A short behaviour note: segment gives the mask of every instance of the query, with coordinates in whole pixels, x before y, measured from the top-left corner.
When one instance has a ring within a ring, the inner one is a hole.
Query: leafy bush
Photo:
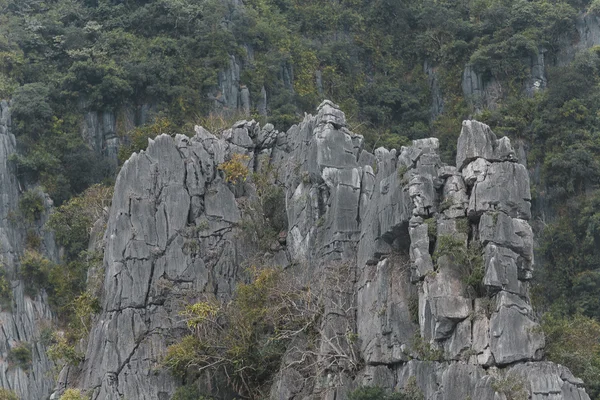
[[[600,265],[600,193],[596,191],[577,197],[558,210],[558,217],[546,225],[544,230],[540,236],[536,256],[541,260],[534,276],[534,293],[537,293],[538,309],[546,311],[559,307],[565,314],[572,315],[580,313],[588,317],[600,318],[599,306],[600,278],[598,271]]]
[[[50,273],[54,270],[55,264],[37,252],[32,250],[26,250],[20,261],[20,277],[25,286],[25,293],[30,296],[34,296],[38,294],[40,290],[45,290],[51,288],[49,280]]]
[[[257,198],[241,203],[242,213],[241,229],[248,239],[256,243],[261,250],[267,251],[271,251],[271,247],[276,243],[278,234],[283,231],[287,231],[287,213],[284,190],[280,186],[276,184],[276,170],[275,166],[264,161],[261,166],[260,171],[252,174],[252,180],[256,189]]]
[[[27,234],[26,232],[25,244],[27,249],[36,251],[40,249],[41,243],[41,238],[38,234],[35,229],[28,229]]]
[[[46,85],[39,82],[26,84],[18,88],[15,92],[13,98],[12,114],[15,121],[17,121],[17,133],[30,136],[36,138],[43,136],[43,132],[47,129],[53,115],[50,96],[50,88]]]
[[[444,256],[450,257],[451,261],[460,268],[463,276],[464,283],[473,289],[478,296],[483,295],[483,281],[485,270],[481,246],[478,242],[473,241],[467,246],[462,240],[450,235],[443,235],[437,238],[435,251],[432,258],[437,265],[440,258]]]
[[[249,172],[248,163],[250,159],[249,156],[237,153],[234,153],[229,160],[221,164],[218,168],[224,172],[226,181],[229,183],[237,184],[246,181]]]
[[[280,269],[253,269],[251,283],[237,285],[233,300],[225,305],[214,301],[204,301],[186,307],[182,314],[191,332],[178,343],[169,346],[163,365],[179,376],[196,376],[201,370],[209,373],[213,376],[227,377],[228,384],[239,393],[254,399],[263,397],[272,376],[278,369],[287,343],[295,336],[308,329],[316,317],[315,311],[308,309],[307,293],[291,287],[284,281]]]
[[[200,392],[197,386],[193,385],[184,385],[186,386],[179,387],[172,396],[171,400],[202,400],[206,399]]]
[[[525,381],[521,377],[510,374],[505,375],[507,376],[500,377],[496,377],[492,383],[491,388],[496,392],[501,394],[505,396],[507,400],[529,400],[529,393],[525,386]]]
[[[9,311],[12,307],[12,289],[10,281],[7,277],[7,274],[4,266],[0,264],[0,307],[5,310],[8,309]]]
[[[19,400],[19,399],[16,394],[12,391],[8,389],[2,388],[0,388],[0,400]]]
[[[19,200],[19,210],[21,214],[28,222],[32,223],[36,220],[40,218],[41,214],[44,210],[44,200],[41,193],[36,190],[29,190],[23,194]]]
[[[26,342],[22,342],[9,349],[8,359],[9,363],[19,368],[26,370],[30,368],[32,360],[32,349],[31,344]]]
[[[88,336],[91,328],[91,319],[93,315],[98,314],[101,310],[99,299],[88,292],[84,292],[73,300],[73,307],[75,316],[78,320],[78,327],[81,332],[79,336],[82,338]]]
[[[545,314],[542,320],[542,328],[546,336],[546,355],[549,360],[563,365],[569,368],[574,375],[584,380],[586,384],[586,389],[591,399],[597,399],[600,395],[600,324],[597,320],[578,314],[574,316],[563,316],[556,312],[550,312]]]
[[[85,291],[88,265],[90,261],[86,259],[85,252],[79,258],[74,261],[56,264],[44,257],[38,252],[31,250],[26,250],[20,261],[20,277],[25,285],[25,293],[30,296],[36,296],[41,290],[45,290],[49,297],[50,304],[60,317],[72,318],[77,317],[77,310],[82,304],[94,300],[89,299],[87,294],[80,296]],[[83,308],[88,310],[90,304]]]
[[[127,145],[120,146],[118,158],[122,163],[128,160],[134,152],[140,153],[139,152],[147,148],[149,139],[153,139],[162,134],[166,134],[173,135],[177,129],[169,119],[165,117],[158,117],[153,123],[138,127],[127,133],[124,138]]]
[[[11,160],[16,163],[20,176],[26,181],[33,184],[40,184],[53,200],[55,205],[60,205],[72,196],[81,192],[91,185],[111,176],[114,171],[110,170],[108,161],[91,149],[84,143],[80,133],[80,116],[69,114],[62,118],[54,117],[46,129],[44,139],[36,139],[28,137],[20,137],[21,152],[11,155]]]
[[[587,10],[588,12],[593,14],[600,15],[600,0],[592,0]]]
[[[84,355],[75,349],[75,344],[70,344],[64,334],[60,333],[54,333],[52,340],[53,344],[49,347],[47,352],[50,359],[60,365],[78,365],[84,359]]]
[[[68,259],[74,259],[84,250],[88,247],[91,229],[96,221],[110,208],[113,192],[112,187],[97,184],[90,187],[82,194],[73,198],[58,208],[51,214],[47,225],[52,229],[56,236],[57,241],[66,248]]]
[[[430,361],[438,361],[442,360],[444,355],[443,350],[435,348],[432,344],[428,342],[424,339],[418,334],[413,337],[412,346],[412,350],[416,353],[419,360]]]
[[[88,400],[89,397],[84,395],[79,389],[67,389],[60,398],[60,400]]]

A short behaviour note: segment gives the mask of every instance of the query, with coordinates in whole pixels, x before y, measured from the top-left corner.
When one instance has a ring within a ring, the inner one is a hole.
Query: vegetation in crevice
[[[348,397],[351,400],[424,400],[424,396],[420,389],[417,387],[415,376],[409,378],[403,389],[398,392],[390,392],[381,387],[375,386],[366,386],[360,387],[351,392]]]
[[[525,400],[529,399],[529,392],[526,388],[526,381],[522,378],[508,372],[505,376],[495,377],[491,385],[493,390],[498,393],[505,396],[507,400]]]
[[[12,391],[8,389],[2,388],[0,388],[0,400],[19,400],[18,396]]]
[[[271,164],[268,159],[263,159],[257,171],[250,174],[252,182],[256,191],[256,196],[244,199],[240,203],[242,214],[242,220],[240,226],[242,233],[257,245],[261,251],[272,251],[271,247],[278,244],[278,234],[287,231],[287,214],[284,188],[277,184],[277,173],[278,166]],[[236,175],[246,177],[248,171],[245,166],[233,168],[241,171]]]
[[[222,171],[225,176],[225,180],[229,183],[233,184],[242,183],[246,181],[249,171],[248,164],[250,160],[250,156],[237,153],[234,153],[229,160],[219,165],[218,169]]]
[[[90,398],[89,397],[85,395],[78,389],[66,389],[64,393],[61,395],[60,400],[87,400]]]
[[[485,271],[482,246],[476,241],[472,241],[466,244],[464,240],[455,237],[451,235],[442,235],[437,238],[436,244],[436,248],[432,257],[435,264],[438,265],[441,257],[449,257],[452,264],[459,268],[463,281],[467,287],[474,291],[478,298],[484,294],[483,280]]]
[[[32,347],[30,343],[26,342],[21,342],[11,347],[8,353],[8,361],[11,366],[20,368],[24,370],[28,370],[31,366],[32,358]]]
[[[7,273],[5,265],[0,258],[0,310],[12,310],[12,288],[10,280]]]
[[[186,307],[181,314],[190,331],[182,340],[169,347],[163,365],[175,375],[193,380],[200,376],[201,372],[207,373],[215,379],[226,379],[227,386],[248,398],[263,398],[274,374],[278,369],[287,344],[295,337],[309,331],[318,317],[318,311],[310,302],[310,293],[291,286],[285,279],[280,269],[253,269],[251,282],[247,284],[238,284],[231,302],[221,303],[215,300],[201,301]]]
[[[19,200],[19,211],[21,215],[27,222],[32,223],[40,218],[41,214],[44,210],[44,203],[43,194],[36,190],[29,190],[22,194]]]
[[[21,276],[25,283],[26,294],[35,295],[42,290],[47,294],[50,305],[58,318],[54,334],[47,340],[48,354],[58,365],[76,364],[83,359],[83,355],[75,347],[90,334],[92,316],[101,311],[97,296],[99,284],[93,275],[88,283],[88,270],[101,271],[102,254],[94,250],[88,251],[91,231],[96,221],[105,216],[110,206],[113,188],[101,185],[93,185],[82,194],[71,199],[53,211],[49,218],[48,228],[52,229],[57,241],[65,250],[64,257],[58,264],[45,258],[37,251],[27,250],[20,262]]]
[[[417,360],[428,361],[440,361],[444,359],[444,350],[437,348],[432,344],[425,340],[421,335],[417,333],[413,338],[412,343],[412,349],[417,356]]]
[[[419,299],[417,294],[414,294],[409,297],[408,302],[408,308],[411,321],[413,323],[418,325],[419,323]]]

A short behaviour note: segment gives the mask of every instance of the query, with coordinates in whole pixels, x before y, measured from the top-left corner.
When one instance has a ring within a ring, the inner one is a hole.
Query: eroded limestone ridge
[[[344,112],[327,100],[320,105],[316,116],[309,115],[286,132],[277,132],[270,124],[262,128],[254,121],[241,121],[217,137],[198,126],[193,138],[160,136],[150,143],[148,150],[132,156],[119,173],[105,237],[103,309],[90,334],[84,363],[79,370],[63,371],[61,384],[91,390],[93,399],[168,399],[180,383],[158,367],[168,344],[186,332],[177,312],[185,305],[208,294],[227,300],[240,278],[244,263],[260,254],[261,263],[281,266],[307,284],[325,283],[317,344],[299,338],[285,356],[271,389],[272,399],[344,399],[351,390],[364,384],[400,388],[413,381],[427,399],[505,399],[516,389],[535,399],[588,399],[581,382],[565,368],[543,360],[544,340],[529,303],[528,284],[533,272],[529,179],[507,138],[497,139],[488,127],[476,121],[464,121],[458,147],[457,167],[444,165],[437,154],[438,139],[421,139],[397,152],[379,148],[372,153],[364,149],[363,138],[347,129]],[[227,181],[220,167],[235,154],[242,154],[250,170],[265,174],[285,191],[287,230],[265,249],[240,233],[240,223],[250,213],[247,205],[258,193],[252,177],[237,185]],[[311,355],[308,365],[297,360],[301,351]],[[516,381],[516,388],[504,384]]]
[[[9,298],[2,299],[0,306],[0,387],[12,390],[22,399],[42,400],[48,398],[55,384],[52,372],[54,365],[46,356],[46,346],[40,338],[43,327],[51,325],[52,314],[44,296],[39,295],[32,299],[24,294],[24,284],[19,278],[19,260],[25,248],[27,230],[32,229],[41,239],[40,251],[47,257],[56,260],[57,252],[53,236],[42,228],[46,220],[51,204],[47,198],[44,205],[46,209],[38,221],[32,222],[27,227],[17,216],[21,191],[15,170],[8,158],[16,152],[16,140],[12,133],[10,106],[4,99],[0,103],[0,264],[10,287]],[[31,359],[21,365],[10,360],[11,353],[21,349],[30,349]]]

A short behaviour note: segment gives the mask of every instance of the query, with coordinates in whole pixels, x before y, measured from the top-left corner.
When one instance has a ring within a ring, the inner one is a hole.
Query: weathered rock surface
[[[47,211],[36,221],[27,226],[20,219],[18,213],[21,190],[15,171],[8,158],[16,151],[15,137],[11,132],[10,106],[4,99],[0,103],[0,266],[10,287],[10,295],[8,299],[2,299],[0,305],[0,386],[14,391],[22,399],[42,400],[48,398],[54,386],[52,371],[54,364],[50,362],[46,354],[46,347],[40,339],[43,327],[51,325],[52,317],[45,295],[39,295],[32,299],[24,294],[24,284],[19,278],[19,258],[23,254],[28,228],[41,237],[41,250],[47,257],[56,260],[57,252],[52,235],[41,228],[47,217]],[[29,366],[19,366],[9,360],[11,350],[25,345],[31,349],[31,362]],[[51,207],[51,202],[45,197],[45,206],[47,210]]]
[[[577,53],[600,44],[600,19],[595,13],[587,12],[581,12],[575,20],[575,35],[568,35],[561,40],[561,44],[558,52],[555,57],[555,62],[557,66],[565,66],[572,62]]]
[[[208,296],[226,300],[240,279],[243,262],[258,253],[252,241],[239,235],[238,223],[245,218],[244,203],[256,195],[252,179],[237,185],[227,183],[218,167],[234,153],[247,155],[249,169],[264,171],[265,162],[274,170],[273,183],[286,189],[287,230],[265,255],[267,263],[281,265],[308,285],[324,281],[323,312],[310,367],[301,366],[296,352],[311,346],[306,339],[299,338],[284,359],[285,366],[277,373],[271,391],[272,399],[347,398],[349,391],[365,383],[399,389],[412,381],[427,399],[500,399],[495,382],[510,374],[520,380],[533,399],[562,392],[563,399],[588,399],[582,383],[562,367],[542,361],[544,343],[528,299],[528,281],[533,270],[532,236],[529,224],[529,181],[507,138],[497,139],[488,127],[475,121],[466,121],[461,135],[456,167],[443,165],[437,153],[438,139],[419,140],[397,152],[379,148],[372,154],[362,149],[362,137],[347,130],[344,114],[335,104],[325,101],[314,116],[309,115],[287,132],[276,132],[271,125],[261,129],[254,121],[239,121],[219,139],[198,126],[194,138],[161,136],[150,143],[148,150],[132,156],[119,173],[105,237],[103,308],[92,329],[84,363],[64,383],[91,391],[93,399],[169,399],[179,382],[157,367],[170,341],[178,339],[184,330],[176,314],[184,304]]]
[[[81,136],[87,144],[95,153],[103,158],[107,161],[107,165],[113,170],[117,169],[119,163],[118,154],[126,133],[138,126],[151,122],[152,117],[155,112],[153,104],[143,104],[136,107],[129,105],[124,106],[118,113],[111,110],[99,111],[89,108],[87,101],[83,100],[80,103],[80,107],[83,113],[83,122],[81,126]]]

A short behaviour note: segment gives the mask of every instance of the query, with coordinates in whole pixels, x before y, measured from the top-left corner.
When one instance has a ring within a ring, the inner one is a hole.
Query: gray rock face
[[[524,166],[520,164],[508,162],[494,163],[487,170],[486,177],[480,182],[476,183],[472,189],[473,193],[470,199],[468,211],[469,216],[480,215],[485,212],[500,212],[505,213],[514,218],[529,219],[531,216],[530,205],[531,195],[529,185],[522,180],[529,178],[527,172]]]
[[[250,92],[245,83],[241,81],[240,76],[243,66],[239,59],[231,54],[228,68],[218,73],[218,86],[217,91],[209,96],[213,101],[213,111],[222,115],[234,115],[239,112],[246,116],[250,116],[251,105]],[[261,97],[257,106],[260,115],[266,115],[267,111],[267,95],[264,86],[261,91]],[[253,54],[251,47],[247,47],[249,62],[252,62]]]
[[[486,108],[493,109],[497,108],[502,99],[505,95],[506,89],[502,87],[501,83],[493,77],[490,78],[487,73],[481,71],[477,71],[473,65],[467,64],[464,68],[462,76],[462,89],[463,95],[476,113]],[[547,88],[546,59],[546,49],[539,47],[536,53],[521,60],[528,68],[528,75],[526,80],[522,89],[524,94],[531,96],[536,92]],[[560,65],[567,65],[574,57],[573,44],[570,36],[564,39],[561,49],[557,57]],[[581,20],[577,22],[580,35],[584,30],[581,26]],[[598,30],[598,25],[594,28]]]
[[[489,161],[516,161],[515,153],[507,136],[498,140],[495,135],[487,125],[474,120],[463,121],[461,133],[458,140],[457,149],[456,164],[459,171],[460,171],[471,162],[479,158]]]
[[[437,69],[428,62],[426,61],[424,65],[423,69],[427,77],[431,93],[432,106],[431,107],[431,115],[433,119],[440,115],[444,110],[444,101],[441,89],[439,83],[439,79]]]
[[[565,66],[574,60],[576,54],[584,50],[589,49],[596,45],[600,44],[600,19],[596,14],[583,12],[577,16],[575,23],[575,37],[572,35],[565,36],[561,41],[560,49],[556,56],[555,62],[557,66]]]
[[[117,135],[116,120],[116,115],[111,111],[98,112],[98,111],[89,110],[84,113],[84,122],[82,128],[82,136],[87,143],[95,152],[108,158],[113,166],[116,167],[118,163],[118,155],[119,139]]]
[[[178,384],[168,372],[155,373],[170,336],[178,337],[186,326],[176,317],[183,304],[209,294],[221,300],[230,296],[251,246],[236,238],[239,234],[238,224],[242,215],[231,187],[224,179],[218,168],[232,152],[251,155],[245,147],[254,148],[250,135],[257,136],[257,125],[241,121],[220,140],[198,126],[195,138],[160,136],[152,141],[146,151],[132,156],[123,166],[116,182],[115,193],[105,235],[103,302],[103,311],[91,331],[86,352],[86,360],[77,372],[72,371],[67,383],[92,390],[92,398],[113,399],[121,398],[152,399],[169,398]]]
[[[24,294],[24,284],[19,278],[19,259],[25,248],[26,229],[32,229],[41,239],[41,251],[48,257],[56,261],[57,252],[52,235],[41,228],[47,219],[47,212],[51,206],[51,201],[46,198],[45,204],[46,210],[39,220],[27,227],[19,220],[18,213],[20,190],[15,171],[8,159],[16,150],[15,138],[11,132],[10,108],[7,101],[1,100],[0,105],[0,265],[10,286],[11,294],[10,299],[4,299],[0,307],[0,386],[15,391],[21,399],[41,400],[48,398],[54,385],[52,374],[53,364],[46,355],[46,347],[39,339],[44,326],[50,326],[53,318],[44,294],[31,298]],[[11,351],[22,346],[31,347],[32,359],[29,367],[13,365],[8,359]]]
[[[111,168],[116,169],[119,163],[118,156],[119,149],[122,143],[123,135],[136,127],[150,122],[154,113],[154,106],[151,104],[144,104],[138,107],[126,106],[118,113],[110,110],[100,111],[89,109],[87,103],[84,99],[80,104],[83,114],[83,123],[81,129],[81,134],[87,145],[91,148],[99,155],[105,158],[108,162]]]
[[[427,399],[504,399],[494,383],[509,375],[523,380],[523,388],[534,398],[559,391],[565,399],[588,399],[581,383],[560,366],[539,362],[545,345],[528,299],[528,283],[533,269],[532,236],[528,222],[529,181],[521,165],[508,160],[514,152],[507,138],[497,139],[488,127],[475,121],[466,121],[456,167],[443,165],[437,155],[438,139],[418,140],[398,153],[381,148],[371,154],[362,149],[362,137],[346,130],[344,113],[332,102],[323,102],[316,117],[309,115],[287,132],[276,132],[271,125],[261,129],[254,121],[240,121],[218,138],[197,126],[195,138],[159,136],[143,153],[133,155],[119,173],[105,236],[103,306],[91,332],[85,360],[79,371],[71,373],[66,384],[90,390],[94,399],[168,399],[179,383],[167,373],[156,369],[168,342],[182,336],[184,325],[175,317],[184,303],[208,296],[226,300],[242,276],[242,263],[258,252],[252,241],[240,235],[238,224],[246,216],[243,204],[256,193],[251,179],[240,185],[227,184],[218,166],[236,153],[247,155],[249,168],[262,172],[268,163],[273,172],[273,183],[285,187],[287,223],[284,245],[275,244],[268,253],[267,264],[280,265],[314,290],[322,292],[322,315],[316,344],[299,337],[288,351],[271,387],[271,399],[346,398],[351,390],[365,383],[400,389],[412,381]],[[297,353],[307,351],[312,362],[303,366]]]

